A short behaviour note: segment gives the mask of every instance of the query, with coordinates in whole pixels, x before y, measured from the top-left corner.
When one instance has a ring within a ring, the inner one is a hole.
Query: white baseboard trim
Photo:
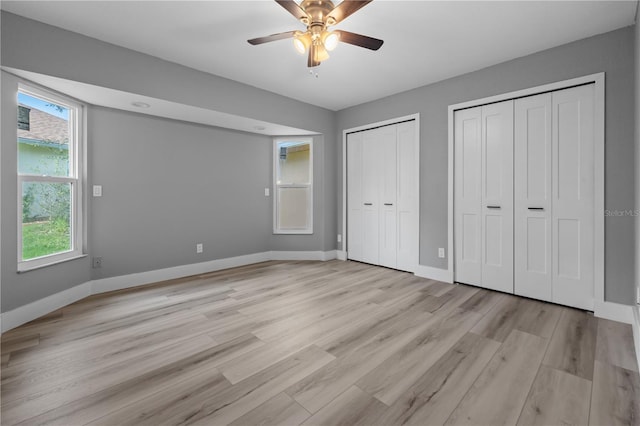
[[[594,307],[594,316],[601,318],[624,323],[629,324],[633,324],[633,307],[629,305],[625,305],[612,302],[602,302],[596,301]]]
[[[272,260],[305,260],[328,261],[336,258],[336,250],[326,251],[270,251],[174,267],[89,281],[74,287],[1,314],[0,319],[0,326],[1,332],[5,332],[86,297],[96,294],[135,287],[147,284],[190,276]]]
[[[91,283],[87,282],[52,295],[4,313],[1,316],[1,331],[4,332],[14,328],[68,305],[91,295]]]
[[[152,283],[212,272],[219,270],[242,266],[272,260],[270,257],[270,252],[262,252],[253,254],[185,265],[120,276],[101,279],[91,281],[92,294],[96,294],[139,286]]]
[[[336,250],[326,251],[273,251],[269,252],[270,260],[305,260],[326,261],[336,259]]]
[[[416,269],[414,273],[416,276],[420,277],[439,281],[447,283],[453,283],[453,273],[447,269],[443,269],[437,268],[421,265],[417,265]]]
[[[338,260],[346,261],[347,259],[347,252],[342,250],[337,250],[337,251],[336,255]]]
[[[640,305],[635,305],[637,306],[632,307],[633,321],[632,323],[633,335],[635,346],[635,350],[639,372],[640,370]]]

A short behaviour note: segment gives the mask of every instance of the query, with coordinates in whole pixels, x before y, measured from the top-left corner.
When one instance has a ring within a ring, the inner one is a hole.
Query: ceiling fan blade
[[[335,30],[336,33],[339,33],[340,37],[340,41],[343,42],[372,50],[377,50],[383,45],[384,41],[382,40],[354,33],[342,30]]]
[[[275,0],[279,4],[296,18],[296,19],[301,20],[308,17],[307,13],[293,0]]]
[[[321,62],[317,60],[317,46],[312,44],[309,48],[308,63],[308,67],[311,68],[315,67],[320,65]]]
[[[253,45],[257,45],[282,39],[293,38],[297,31],[291,31],[287,32],[279,33],[263,37],[254,38],[254,39],[247,40],[249,44]]]
[[[373,0],[365,0],[361,1],[353,0],[345,0],[337,6],[328,14],[327,19],[331,18],[335,22],[331,25],[334,25],[340,22],[366,5]]]

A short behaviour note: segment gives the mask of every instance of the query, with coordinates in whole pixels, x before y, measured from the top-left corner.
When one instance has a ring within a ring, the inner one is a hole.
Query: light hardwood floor
[[[415,277],[407,273],[351,262],[269,262],[90,297],[2,335],[1,425],[158,425],[162,424],[241,425],[423,425],[450,424],[595,425],[640,424],[640,384],[630,326],[593,317],[590,313],[463,285],[451,285]]]

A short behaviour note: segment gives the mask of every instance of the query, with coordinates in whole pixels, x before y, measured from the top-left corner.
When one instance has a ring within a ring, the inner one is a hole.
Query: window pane
[[[282,230],[306,230],[309,226],[310,213],[309,198],[310,187],[285,188],[280,187],[278,190],[278,228]]]
[[[310,144],[297,142],[278,142],[278,153],[279,157],[278,162],[278,184],[310,184],[309,164],[310,160]]]
[[[69,176],[70,170],[69,153],[70,129],[69,108],[20,92],[18,92],[18,173],[23,174],[30,174],[52,176]]]
[[[26,260],[72,250],[71,229],[71,183],[54,183],[24,182],[22,188],[22,259]]]

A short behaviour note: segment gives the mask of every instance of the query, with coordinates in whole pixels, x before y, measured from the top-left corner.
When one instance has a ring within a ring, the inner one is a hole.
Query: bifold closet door
[[[415,120],[384,126],[347,135],[347,229],[348,259],[414,272],[418,263],[418,210],[419,206],[418,189],[418,142],[416,136],[417,128]]]
[[[376,135],[379,160],[377,174],[378,179],[379,221],[379,265],[392,268],[397,267],[397,177],[397,125],[389,125],[370,131]]]
[[[455,112],[454,167],[455,179],[454,222],[456,250],[455,258],[456,264],[456,281],[506,292],[513,292],[513,100]]]
[[[589,310],[594,310],[594,287],[593,267],[594,259],[594,127],[594,85],[587,85],[520,99],[515,104],[515,294]]]
[[[592,84],[554,92],[552,96],[553,131],[552,136],[552,249],[553,258],[552,273],[553,302],[589,310],[594,310],[594,103],[594,93],[596,87]]]
[[[379,264],[380,232],[380,215],[381,193],[380,189],[381,177],[381,170],[384,168],[382,151],[383,143],[379,129],[362,132],[362,203],[363,207],[362,226],[362,261],[374,264]]]
[[[482,282],[484,287],[505,292],[513,293],[513,100],[482,106],[482,262]]]
[[[418,216],[419,204],[418,184],[419,178],[419,153],[416,135],[416,120],[397,124],[397,192],[396,196],[397,208],[397,269],[414,272],[419,262],[418,256],[419,236]]]
[[[482,199],[481,194],[482,170],[481,166],[482,140],[482,107],[478,107],[455,112],[454,121],[454,224],[455,246],[455,281],[480,286],[482,285],[481,221]]]
[[[395,268],[397,261],[397,233],[396,194],[397,182],[396,137],[396,126],[386,126],[376,129],[349,134],[347,139],[348,173],[348,253],[350,259]]]
[[[516,294],[548,301],[552,301],[552,185],[551,181],[552,153],[552,93],[547,93],[515,100],[514,116],[515,122],[514,155],[515,174],[514,178],[515,210],[514,222],[515,232],[515,260],[514,264],[515,290]]]

